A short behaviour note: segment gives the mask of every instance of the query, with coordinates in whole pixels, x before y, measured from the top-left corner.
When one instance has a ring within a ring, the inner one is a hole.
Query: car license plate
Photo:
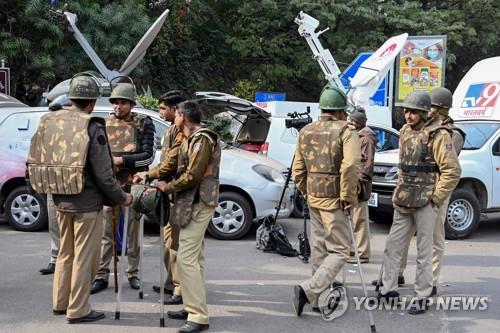
[[[378,194],[376,193],[371,193],[370,197],[368,201],[368,206],[374,207],[378,207]]]

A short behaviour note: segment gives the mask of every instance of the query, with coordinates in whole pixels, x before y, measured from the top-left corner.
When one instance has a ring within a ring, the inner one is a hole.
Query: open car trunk
[[[228,94],[217,92],[196,92],[195,98],[202,108],[212,115],[228,112],[231,117],[241,123],[240,127],[235,136],[232,145],[239,148],[254,152],[267,152],[267,145],[266,141],[270,125],[270,120],[271,114],[257,105],[247,100]]]

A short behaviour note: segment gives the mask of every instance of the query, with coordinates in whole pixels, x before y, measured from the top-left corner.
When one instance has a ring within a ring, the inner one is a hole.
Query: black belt
[[[439,167],[436,165],[411,165],[399,164],[398,167],[404,172],[439,172]]]

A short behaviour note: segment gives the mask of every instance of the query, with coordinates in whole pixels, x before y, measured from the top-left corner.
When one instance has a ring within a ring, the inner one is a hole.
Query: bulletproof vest
[[[300,150],[305,161],[307,172],[307,193],[312,196],[318,198],[338,198],[340,194],[340,171],[343,155],[341,136],[349,124],[344,121],[337,120],[329,116],[320,116],[319,120],[303,128],[300,134]]]
[[[199,185],[184,191],[175,193],[174,198],[174,205],[175,209],[173,215],[173,222],[182,227],[184,227],[189,224],[192,213],[192,206],[197,196],[201,200],[206,204],[210,206],[216,206],[218,202],[219,188],[219,174],[221,154],[221,145],[216,133],[206,128],[199,128],[189,139],[184,141],[180,149],[178,163],[178,168],[176,178],[180,178],[186,170],[189,164],[189,155],[196,143],[194,139],[201,136],[207,137],[212,147],[212,151],[207,168]]]
[[[140,144],[142,136],[144,132],[144,121],[147,117],[133,112],[131,114],[131,122],[116,118],[116,116],[112,115],[106,118],[106,130],[111,151],[112,151],[113,156],[120,156],[126,154],[138,152],[140,149]]]
[[[102,119],[94,118],[87,114],[76,110],[61,109],[61,110],[49,113],[41,117],[39,126],[31,141],[27,165],[31,185],[36,192],[66,195],[73,195],[83,192],[85,168],[90,140],[88,132],[89,121],[94,120],[104,123]]]
[[[178,126],[171,125],[165,132],[163,138],[162,147],[160,155],[160,160],[162,160],[166,157],[167,153],[172,147],[176,137],[178,135],[179,131],[180,130],[176,127]]]
[[[452,118],[449,117],[443,121],[442,125],[452,131],[452,141],[456,152],[458,157],[463,147],[465,141],[466,133],[461,129],[455,126]]]
[[[450,131],[448,129],[435,122],[433,123],[427,123],[420,132],[411,130],[410,126],[405,125],[400,132],[400,149],[399,153],[400,163],[398,167],[398,181],[396,189],[393,195],[393,203],[400,207],[413,208],[418,208],[423,207],[428,204],[434,190],[439,172],[439,168],[434,159],[432,152],[432,142],[435,134],[440,130]]]

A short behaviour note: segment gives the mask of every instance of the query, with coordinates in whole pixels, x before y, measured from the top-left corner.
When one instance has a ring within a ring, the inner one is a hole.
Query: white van
[[[285,124],[285,120],[290,118],[289,114],[296,112],[300,114],[309,111],[309,115],[314,122],[321,113],[318,103],[309,102],[278,101],[256,103],[271,114],[270,121],[270,127],[267,134],[267,138],[261,153],[267,153],[267,156],[277,160],[286,165],[290,165],[294,154],[298,133],[298,131],[292,128],[286,128]],[[394,136],[398,132],[391,127],[392,122],[390,111],[386,108],[373,105],[366,108],[368,122],[368,126],[373,129],[379,138],[379,144],[376,151],[398,148],[398,139],[394,140]]]
[[[461,179],[451,198],[446,216],[445,230],[447,239],[456,239],[465,238],[471,235],[477,227],[480,221],[480,213],[496,212],[500,210],[500,56],[480,61],[473,66],[460,82],[453,95],[453,106],[449,114],[455,121],[455,125],[462,129],[466,134],[465,144],[459,158],[462,169]],[[396,175],[398,160],[398,155],[396,151],[392,151],[376,156],[375,163],[373,190],[378,195],[378,204],[370,210],[370,217],[374,220],[378,221],[391,219],[392,205],[391,197],[396,184]]]

